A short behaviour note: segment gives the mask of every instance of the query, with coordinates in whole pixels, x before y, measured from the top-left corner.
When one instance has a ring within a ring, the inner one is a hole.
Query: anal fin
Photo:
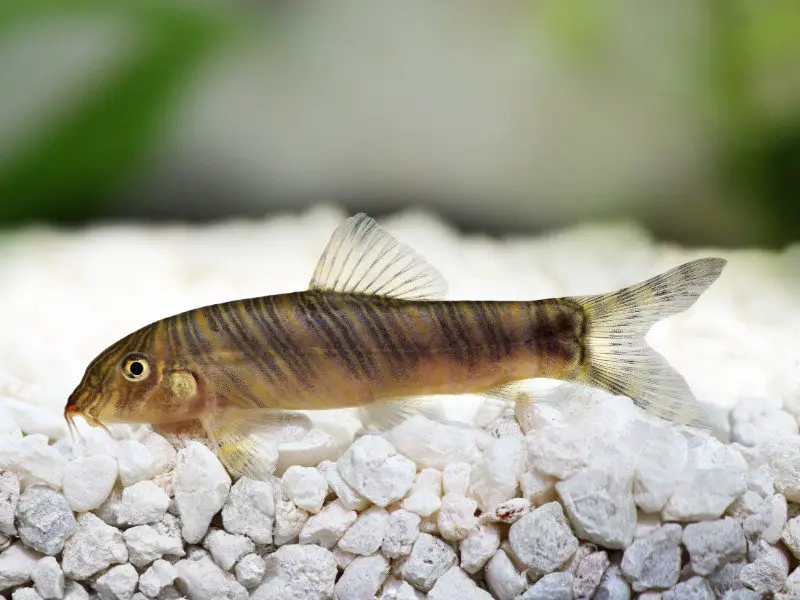
[[[436,397],[428,396],[410,396],[377,400],[367,405],[360,407],[359,411],[366,431],[372,432],[383,431],[390,429],[418,414],[424,414],[438,420],[439,416],[439,403]]]
[[[304,414],[268,409],[219,408],[204,415],[200,420],[219,459],[233,477],[247,476],[254,479],[269,480],[273,472],[278,458],[277,447],[282,441],[297,437],[310,429],[310,420]]]

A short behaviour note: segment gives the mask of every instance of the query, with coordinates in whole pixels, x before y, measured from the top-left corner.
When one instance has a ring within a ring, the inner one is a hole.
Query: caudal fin
[[[706,428],[712,427],[707,414],[695,398],[685,380],[662,356],[646,344],[645,335],[654,323],[664,318],[685,311],[718,278],[727,261],[720,258],[706,258],[689,262],[644,282],[610,294],[575,298],[583,307],[586,313],[585,354],[577,379],[583,383],[631,398],[635,404],[650,413],[671,421]]]

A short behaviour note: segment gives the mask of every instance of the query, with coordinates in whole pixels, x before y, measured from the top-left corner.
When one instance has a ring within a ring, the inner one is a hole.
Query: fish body
[[[363,407],[373,409],[372,415],[390,425],[422,409],[420,398],[442,394],[503,393],[517,382],[540,377],[580,382],[633,398],[640,407],[669,420],[704,426],[708,421],[681,376],[644,343],[644,335],[655,321],[685,309],[718,277],[726,261],[719,259],[703,259],[682,265],[648,281],[612,294],[527,301],[449,301],[442,299],[447,288],[440,274],[411,249],[399,243],[365,215],[356,215],[341,225],[333,235],[306,291],[233,301],[190,310],[147,325],[109,347],[90,364],[68,403],[64,415],[81,414],[94,424],[125,422],[177,428],[200,424],[233,474],[253,474],[262,432],[285,422],[292,411]]]

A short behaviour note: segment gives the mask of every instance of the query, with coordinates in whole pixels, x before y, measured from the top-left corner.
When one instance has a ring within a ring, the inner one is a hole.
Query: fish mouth
[[[110,432],[104,424],[88,412],[77,408],[81,403],[86,400],[89,395],[87,391],[78,392],[77,390],[69,396],[64,412],[64,416],[68,426],[73,442],[78,438],[82,438],[75,422],[75,416],[81,416],[90,426],[103,428],[110,436]]]

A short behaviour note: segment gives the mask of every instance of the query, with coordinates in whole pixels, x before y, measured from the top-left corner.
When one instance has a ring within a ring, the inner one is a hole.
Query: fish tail
[[[686,263],[646,281],[610,294],[574,298],[582,306],[585,316],[585,325],[582,342],[583,354],[575,379],[585,384],[631,398],[637,406],[666,420],[706,428],[711,428],[709,417],[695,398],[684,378],[658,353],[645,343],[645,336],[655,322],[688,309],[696,300],[719,276],[727,261],[720,258],[705,258]]]

